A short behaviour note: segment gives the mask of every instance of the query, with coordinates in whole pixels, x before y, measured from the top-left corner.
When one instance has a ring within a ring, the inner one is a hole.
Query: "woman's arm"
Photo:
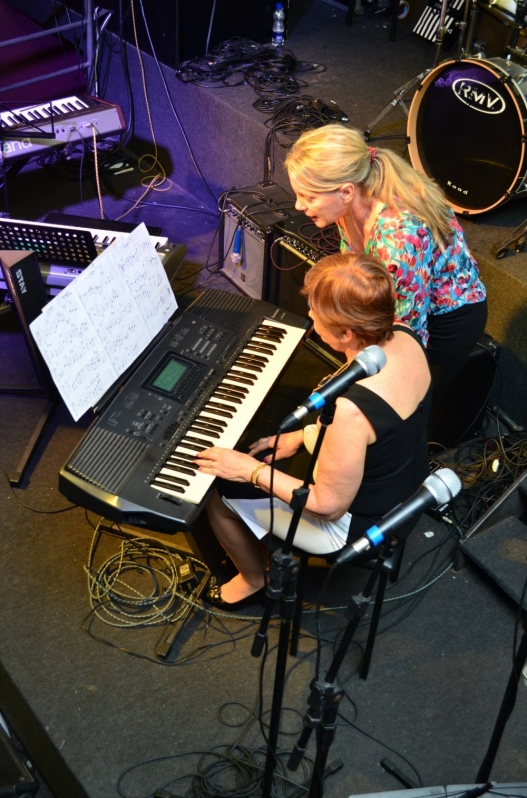
[[[317,484],[311,485],[306,510],[314,515],[329,520],[340,518],[347,511],[357,492],[362,480],[367,445],[375,440],[374,430],[355,404],[346,399],[339,397],[333,422],[327,430],[318,460]],[[214,447],[198,454],[196,461],[202,472],[230,480],[249,482],[258,461],[249,455],[231,450]],[[276,470],[273,479],[273,494],[288,504],[291,500],[293,490],[301,486],[302,481]],[[258,477],[258,487],[268,492],[270,488],[271,470],[269,466],[264,466]]]

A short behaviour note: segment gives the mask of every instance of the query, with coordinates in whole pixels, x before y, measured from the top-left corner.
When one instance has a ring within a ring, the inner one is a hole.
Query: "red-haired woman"
[[[306,275],[304,290],[316,332],[336,351],[344,354],[349,364],[364,347],[375,344],[383,347],[388,362],[379,373],[358,382],[336,401],[334,420],[328,428],[319,454],[315,479],[294,540],[297,547],[314,554],[331,556],[362,534],[392,508],[412,495],[428,474],[426,432],[431,394],[429,369],[420,338],[404,325],[394,324],[394,292],[392,278],[385,268],[367,255],[339,254],[322,259]],[[269,497],[257,498],[270,489],[271,468],[254,456],[274,445],[274,437],[259,439],[247,453],[214,447],[199,453],[195,462],[204,473],[223,478],[206,506],[214,533],[240,572],[230,582],[209,589],[207,601],[224,610],[235,610],[263,599],[264,585],[261,539],[268,533],[270,522]],[[283,540],[289,527],[291,493],[302,481],[278,470],[274,473],[274,534]],[[312,450],[314,425],[280,436],[277,458],[288,458],[304,446]],[[240,482],[253,485],[251,498],[239,498],[247,487],[234,485]]]

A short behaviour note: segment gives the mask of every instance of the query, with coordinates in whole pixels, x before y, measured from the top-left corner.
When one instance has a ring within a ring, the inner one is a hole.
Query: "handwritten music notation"
[[[94,405],[144,350],[170,318],[177,308],[177,303],[162,264],[144,224],[140,224],[128,237],[120,237],[109,247],[66,288],[45,306],[40,316],[30,324],[31,332],[47,364],[57,387],[75,422]]]

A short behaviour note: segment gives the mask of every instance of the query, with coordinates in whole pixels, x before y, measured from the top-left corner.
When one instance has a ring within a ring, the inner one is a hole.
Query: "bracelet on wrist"
[[[263,469],[267,464],[264,462],[259,462],[255,467],[251,475],[251,482],[253,486],[258,487],[258,479]]]

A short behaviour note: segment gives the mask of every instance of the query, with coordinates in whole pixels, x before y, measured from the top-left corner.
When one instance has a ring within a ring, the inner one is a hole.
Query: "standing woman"
[[[363,252],[377,259],[394,277],[397,319],[409,325],[420,337],[427,350],[432,376],[434,410],[454,377],[461,368],[484,329],[487,317],[486,290],[479,277],[478,267],[467,246],[462,229],[439,187],[428,177],[419,173],[392,151],[368,146],[358,130],[332,124],[304,133],[290,149],[285,163],[296,198],[296,209],[304,212],[320,228],[336,222],[341,233],[341,252]]]

